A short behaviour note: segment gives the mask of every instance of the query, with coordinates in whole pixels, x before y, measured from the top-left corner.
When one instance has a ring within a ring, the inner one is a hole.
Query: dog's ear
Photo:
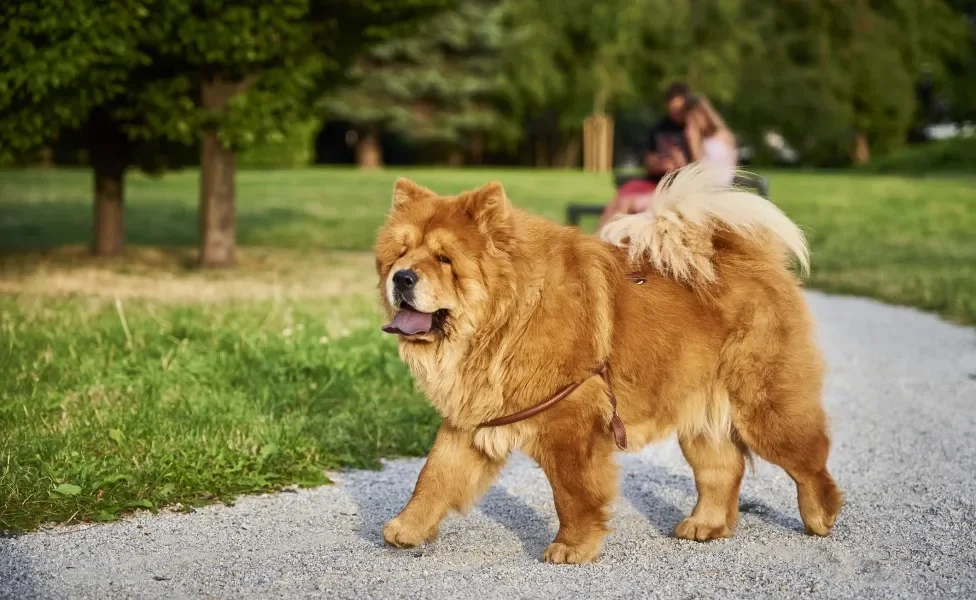
[[[397,209],[414,201],[429,197],[433,193],[428,189],[419,185],[405,178],[401,177],[396,179],[394,186],[393,199],[393,208]]]
[[[506,244],[512,233],[512,207],[502,186],[499,182],[492,182],[467,194],[465,200],[465,209],[467,213],[478,225],[480,230],[498,244]]]

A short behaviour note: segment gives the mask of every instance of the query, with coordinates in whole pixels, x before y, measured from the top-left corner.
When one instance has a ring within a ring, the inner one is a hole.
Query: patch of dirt
[[[236,300],[262,300],[270,298],[320,298],[373,294],[377,285],[372,253],[307,251],[260,248],[238,248],[238,267],[225,270],[202,270],[195,267],[196,251],[183,248],[128,247],[124,257],[116,259],[91,258],[84,246],[67,246],[45,251],[0,255],[0,294],[55,296],[81,296],[99,298],[142,299],[176,303],[216,302]]]

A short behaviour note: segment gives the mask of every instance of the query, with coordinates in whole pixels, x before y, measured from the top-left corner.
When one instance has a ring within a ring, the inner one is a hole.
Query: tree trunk
[[[38,154],[38,163],[41,168],[51,168],[55,166],[54,155],[54,149],[50,146],[46,146],[41,148]]]
[[[200,223],[200,264],[205,267],[230,267],[236,263],[235,175],[235,154],[221,145],[215,129],[208,129],[203,132],[201,147],[201,201],[199,213]]]
[[[448,157],[447,161],[449,166],[454,167],[459,167],[463,166],[464,162],[464,157],[462,151],[456,148],[450,151]]]
[[[862,132],[858,131],[855,137],[854,160],[856,164],[862,164],[867,163],[870,159],[870,150],[866,135]]]
[[[106,257],[118,256],[123,253],[125,236],[124,227],[124,174],[125,168],[123,162],[114,157],[101,157],[93,161],[94,179],[94,211],[92,252],[95,256]]]
[[[581,140],[579,135],[575,134],[569,134],[569,137],[560,149],[556,161],[558,167],[568,169],[576,168],[579,164],[579,157],[581,149]]]
[[[363,169],[375,169],[383,166],[382,149],[379,140],[379,136],[376,130],[372,128],[368,128],[361,135],[356,146],[356,159],[358,168]]]
[[[124,175],[129,162],[132,148],[125,134],[107,109],[97,109],[92,112],[86,125],[88,137],[87,144],[94,176],[93,221],[93,235],[91,249],[92,255],[104,257],[118,256],[123,253],[125,244],[124,213]]]
[[[547,159],[547,150],[546,141],[542,134],[536,134],[535,145],[535,164],[536,168],[544,168],[549,166]]]
[[[204,127],[201,143],[201,177],[199,218],[200,236],[200,265],[206,267],[232,267],[236,262],[235,174],[236,164],[234,151],[223,146],[218,137],[216,126]],[[255,82],[257,76],[251,76],[239,81],[228,80],[216,76],[203,79],[202,90],[202,106],[206,110],[219,115],[226,110],[231,99],[243,92]]]
[[[480,165],[484,163],[485,136],[483,133],[477,132],[472,134],[470,152],[472,164]]]

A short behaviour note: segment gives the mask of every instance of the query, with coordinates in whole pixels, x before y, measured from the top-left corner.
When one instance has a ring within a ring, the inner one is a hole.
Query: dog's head
[[[403,178],[395,182],[392,211],[378,234],[376,246],[376,262],[383,304],[392,319],[383,331],[400,335],[405,342],[427,342],[461,339],[472,334],[488,315],[491,297],[502,287],[510,266],[510,248],[513,238],[513,218],[511,206],[501,185],[494,182],[476,190],[449,197],[440,196]]]

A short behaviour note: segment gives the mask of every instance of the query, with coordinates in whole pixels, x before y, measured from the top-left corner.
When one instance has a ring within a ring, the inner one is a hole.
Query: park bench
[[[753,191],[764,198],[769,199],[769,183],[767,179],[758,175],[746,173],[741,173],[736,175],[733,181],[734,186]],[[586,215],[601,216],[606,204],[570,204],[567,208],[567,223],[577,227],[582,217]],[[617,189],[627,182],[641,176],[630,173],[623,173],[613,172],[614,183]]]

